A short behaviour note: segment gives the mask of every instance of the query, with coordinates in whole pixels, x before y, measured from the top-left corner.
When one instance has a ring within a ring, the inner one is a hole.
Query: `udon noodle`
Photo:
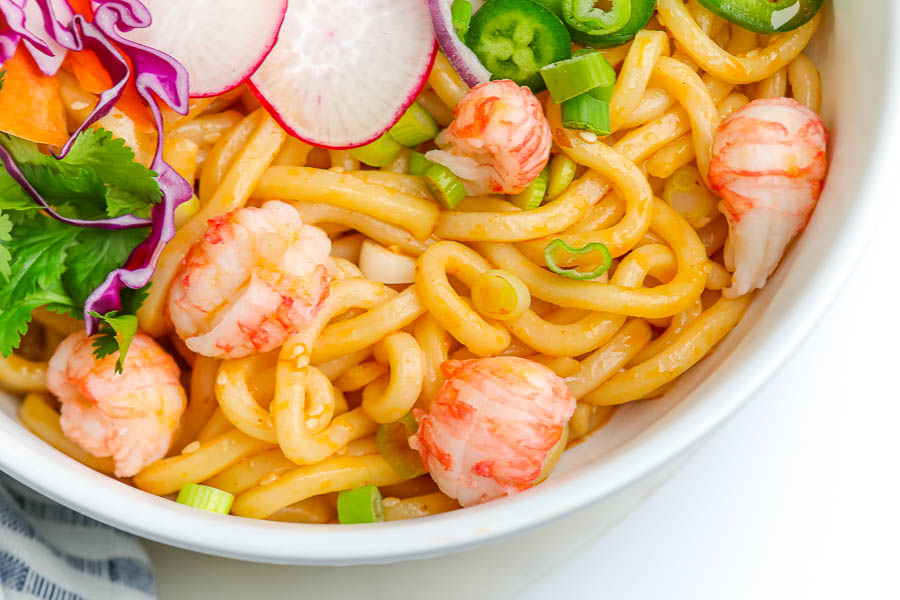
[[[431,199],[421,179],[407,174],[408,151],[380,170],[364,167],[347,152],[318,150],[288,135],[246,90],[194,102],[194,110],[167,131],[166,157],[195,187],[200,209],[183,223],[164,250],[139,316],[141,329],[177,354],[190,400],[167,456],[145,467],[128,482],[152,494],[171,495],[187,483],[202,483],[236,494],[233,515],[310,523],[334,522],[336,493],[367,484],[381,487],[387,520],[438,514],[458,507],[425,475],[404,478],[378,451],[374,437],[379,424],[396,422],[414,408],[428,409],[446,377],[440,367],[446,360],[511,354],[541,363],[562,378],[578,401],[567,431],[570,446],[609,422],[618,405],[657,398],[711,351],[741,319],[754,294],[722,295],[733,281],[726,256],[727,222],[707,188],[714,138],[722,120],[755,98],[787,96],[818,112],[822,93],[817,69],[803,51],[819,24],[819,15],[795,31],[761,38],[707,11],[697,1],[659,0],[655,16],[630,44],[602,51],[619,73],[610,105],[612,134],[603,138],[561,127],[559,107],[545,94],[540,95],[553,136],[552,159],[566,156],[578,165],[575,180],[557,197],[533,210],[520,210],[497,195],[469,197],[455,210],[442,209]],[[313,321],[277,348],[238,359],[196,355],[177,338],[166,310],[167,293],[190,248],[203,238],[210,220],[245,206],[261,206],[272,199],[289,203],[308,225],[322,226],[331,240],[337,273]],[[81,326],[77,321],[38,309],[33,315],[36,325],[16,354],[0,361],[0,381],[5,389],[24,395],[19,415],[26,428],[59,450],[101,473],[112,473],[111,458],[96,458],[62,435],[58,404],[46,388],[47,361],[62,338]],[[488,318],[469,295],[478,277],[494,269],[513,275],[526,285],[531,301],[517,317],[505,320]],[[544,247],[557,238],[574,248],[602,242],[609,250],[613,267],[597,280],[571,280],[544,269]],[[469,90],[441,54],[419,99],[442,126]],[[360,247],[367,239],[415,261],[414,281],[389,285],[364,278],[359,263]],[[64,74],[66,108],[75,122],[94,98]],[[138,151],[147,145],[122,113],[115,131]]]

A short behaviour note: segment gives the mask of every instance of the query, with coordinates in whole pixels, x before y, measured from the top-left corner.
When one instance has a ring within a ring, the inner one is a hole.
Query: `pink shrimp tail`
[[[117,353],[98,360],[93,354],[92,341],[83,331],[71,335],[59,345],[50,361],[47,376],[47,387],[61,402],[60,426],[66,436],[92,455],[99,457],[112,457],[115,462],[115,474],[119,477],[132,476],[149,464],[165,456],[171,443],[186,402],[185,393],[180,384],[180,374],[177,364],[155,341],[143,332],[137,332],[131,344],[121,374],[115,372]]]
[[[723,292],[730,297],[744,294],[756,288],[761,288],[777,266],[790,240],[805,228],[814,210],[822,190],[827,167],[826,150],[828,134],[819,116],[791,98],[767,98],[753,101],[735,112],[721,124],[717,132],[709,174],[710,188],[723,199],[721,207],[729,223],[730,233],[725,257],[727,266],[734,269],[733,285]]]
[[[428,158],[448,167],[465,182],[470,195],[493,193],[514,194],[520,192],[539,175],[548,162],[552,140],[550,128],[540,103],[531,91],[508,80],[485,82],[472,89],[459,103],[454,110],[454,121],[437,137],[436,142],[440,149],[427,154]]]
[[[462,361],[448,360],[441,367],[448,379],[438,392],[429,412],[415,411],[420,428],[410,442],[420,453],[423,463],[444,493],[459,500],[464,507],[522,491],[531,487],[540,476],[546,459],[563,435],[565,424],[575,410],[575,398],[562,380],[544,366],[518,357],[494,357]]]
[[[274,349],[311,321],[327,297],[334,267],[330,256],[330,240],[321,229],[304,224],[297,210],[284,202],[270,201],[258,208],[248,206],[209,220],[203,239],[190,249],[169,291],[167,313],[178,335],[192,351],[211,357],[236,358]]]

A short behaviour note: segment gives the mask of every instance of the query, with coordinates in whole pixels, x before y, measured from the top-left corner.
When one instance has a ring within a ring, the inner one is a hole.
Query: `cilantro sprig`
[[[40,209],[22,187],[0,166],[0,355],[7,356],[18,346],[29,325],[31,311],[40,306],[82,318],[85,300],[106,278],[110,272],[123,265],[133,250],[147,236],[146,228],[111,230],[73,226],[51,218]],[[31,184],[58,212],[66,217],[91,220],[130,214],[145,217],[162,196],[154,172],[135,161],[133,152],[122,140],[113,138],[110,132],[98,128],[85,130],[75,141],[69,153],[59,160],[45,154],[33,142],[0,133],[0,144],[10,152]],[[146,295],[133,292],[120,310],[97,316],[105,323],[95,341],[95,355],[100,358],[119,351],[118,369],[137,330],[136,311]]]
[[[92,311],[91,314],[101,320],[101,325],[92,345],[95,357],[101,359],[118,351],[119,355],[116,364],[116,371],[121,373],[125,357],[132,340],[138,329],[138,321],[135,314],[148,295],[148,286],[139,290],[128,289],[122,293],[122,311],[112,311],[102,315]]]

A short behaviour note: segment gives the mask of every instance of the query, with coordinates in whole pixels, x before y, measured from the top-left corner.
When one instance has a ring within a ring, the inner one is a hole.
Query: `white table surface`
[[[160,596],[165,600],[196,598],[248,599],[428,598],[518,598],[524,600],[601,598],[642,600],[647,599],[900,598],[900,385],[900,262],[895,227],[900,208],[894,206],[844,291],[803,346],[754,400],[704,446],[674,477],[605,536],[598,537],[589,510],[543,530],[502,543],[450,557],[378,567],[317,568],[265,566],[207,557],[150,543],[146,544],[158,571]]]

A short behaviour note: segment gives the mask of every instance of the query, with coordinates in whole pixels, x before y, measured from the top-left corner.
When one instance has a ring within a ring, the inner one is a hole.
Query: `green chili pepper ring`
[[[566,27],[558,17],[545,7],[530,0],[491,0],[473,15],[465,41],[482,63],[492,73],[492,79],[508,79],[529,87],[536,93],[545,90],[545,85],[538,71],[541,67],[571,57],[571,38]]]
[[[823,4],[822,0],[700,0],[701,4],[711,11],[731,22],[751,31],[764,34],[780,33],[796,29],[803,25],[813,18]]]
[[[595,7],[595,0],[563,0],[561,7],[564,22],[572,29],[585,34],[597,36],[611,34],[621,30],[629,21],[632,8],[632,0],[613,0],[610,10],[606,11]]]
[[[571,248],[564,240],[557,238],[552,241],[545,247],[544,256],[547,267],[553,272],[559,275],[578,280],[589,280],[600,276],[610,268],[612,263],[612,257],[606,245],[598,242],[588,244],[580,248]],[[591,272],[582,272],[575,269],[568,269],[558,266],[555,256],[557,250],[565,251],[572,257],[599,252],[603,262]]]
[[[570,23],[568,23],[570,33],[573,40],[587,46],[598,48],[606,48],[618,46],[627,43],[641,30],[646,27],[654,13],[656,5],[656,0],[630,0],[630,16],[625,24],[617,30],[606,34],[596,35],[581,31]],[[576,0],[564,0],[563,9],[569,2],[573,2]]]

